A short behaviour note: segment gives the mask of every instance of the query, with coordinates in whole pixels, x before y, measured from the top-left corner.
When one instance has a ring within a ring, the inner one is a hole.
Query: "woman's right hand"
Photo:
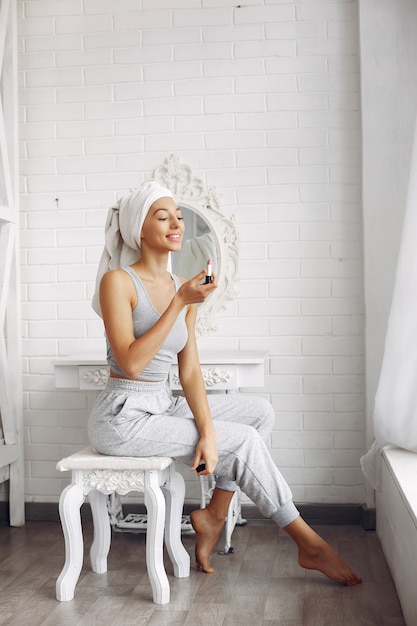
[[[182,284],[175,297],[181,298],[184,306],[192,304],[196,304],[204,302],[211,292],[217,288],[217,277],[213,272],[212,282],[206,284],[201,282],[205,277],[207,273],[204,268],[198,275]]]

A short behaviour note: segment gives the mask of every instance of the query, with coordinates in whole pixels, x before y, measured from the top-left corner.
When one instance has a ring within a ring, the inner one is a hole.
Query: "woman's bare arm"
[[[187,305],[197,302],[203,302],[216,285],[210,284],[199,284],[205,275],[205,269],[194,278],[184,283],[176,293],[166,309],[154,326],[139,339],[135,339],[132,318],[132,310],[135,297],[135,290],[131,277],[123,269],[106,272],[101,282],[100,289],[100,301],[107,337],[116,360],[122,370],[128,378],[137,379],[142,371],[158,352],[163,344],[182,309]]]
[[[213,474],[218,461],[218,456],[215,431],[207,398],[204,380],[201,372],[195,335],[195,324],[197,312],[197,306],[189,306],[186,319],[188,330],[188,340],[186,346],[178,355],[179,373],[182,388],[188,404],[193,415],[200,435],[200,439],[197,445],[191,470],[195,470],[200,463],[204,461],[206,467],[202,474]]]

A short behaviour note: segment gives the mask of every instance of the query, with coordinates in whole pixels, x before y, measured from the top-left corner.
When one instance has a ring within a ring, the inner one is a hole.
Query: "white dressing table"
[[[265,360],[268,352],[262,351],[226,351],[222,352],[201,350],[199,354],[201,367],[207,390],[232,392],[244,387],[263,387]],[[99,390],[104,387],[108,377],[108,369],[106,359],[101,355],[79,354],[58,358],[54,362],[55,385],[57,389],[90,390]],[[178,367],[175,363],[171,368],[169,379],[171,389],[175,391],[181,390],[178,374]]]

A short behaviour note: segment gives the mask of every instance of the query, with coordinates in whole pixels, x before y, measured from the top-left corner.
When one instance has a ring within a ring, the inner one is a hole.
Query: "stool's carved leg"
[[[157,604],[164,604],[169,602],[170,596],[170,591],[169,582],[165,570],[163,560],[163,544],[165,517],[165,499],[160,487],[160,470],[150,470],[145,472],[145,483],[144,500],[148,515],[146,543],[146,560],[148,573],[153,593],[153,601]]]
[[[65,543],[65,563],[63,569],[56,582],[56,598],[60,601],[68,601],[73,599],[75,589],[81,570],[83,562],[83,539],[80,515],[80,508],[84,500],[83,490],[81,484],[70,484],[63,491],[60,498],[59,507],[59,511]]]
[[[240,508],[239,503],[239,494],[236,490],[229,506],[225,527],[225,540],[226,540],[224,549],[223,554],[229,554],[233,553],[233,549],[231,543],[232,534],[236,525],[239,511]]]
[[[110,524],[109,516],[107,506],[107,496],[94,489],[89,493],[89,497],[93,520],[94,532],[94,539],[90,551],[90,557],[92,570],[97,573],[103,573],[107,572],[107,557],[109,552],[111,539]]]
[[[174,568],[174,575],[179,578],[184,578],[190,576],[190,557],[183,545],[181,539],[181,522],[185,493],[185,484],[182,475],[177,472],[172,464],[169,468],[169,477],[163,488],[166,495],[167,509],[165,531],[165,541],[170,558]]]

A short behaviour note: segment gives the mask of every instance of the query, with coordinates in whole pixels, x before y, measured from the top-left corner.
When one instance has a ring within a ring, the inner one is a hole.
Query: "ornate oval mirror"
[[[217,328],[216,313],[238,294],[236,287],[239,257],[237,228],[232,217],[228,218],[222,213],[218,196],[214,188],[207,188],[202,180],[193,174],[191,167],[181,162],[178,156],[170,155],[163,164],[154,170],[152,178],[170,189],[182,210],[185,224],[185,235],[181,252],[174,254],[172,260],[173,273],[189,279],[205,268],[208,259],[212,259],[213,269],[218,278],[218,288],[199,308],[196,330],[198,336],[205,335]]]

